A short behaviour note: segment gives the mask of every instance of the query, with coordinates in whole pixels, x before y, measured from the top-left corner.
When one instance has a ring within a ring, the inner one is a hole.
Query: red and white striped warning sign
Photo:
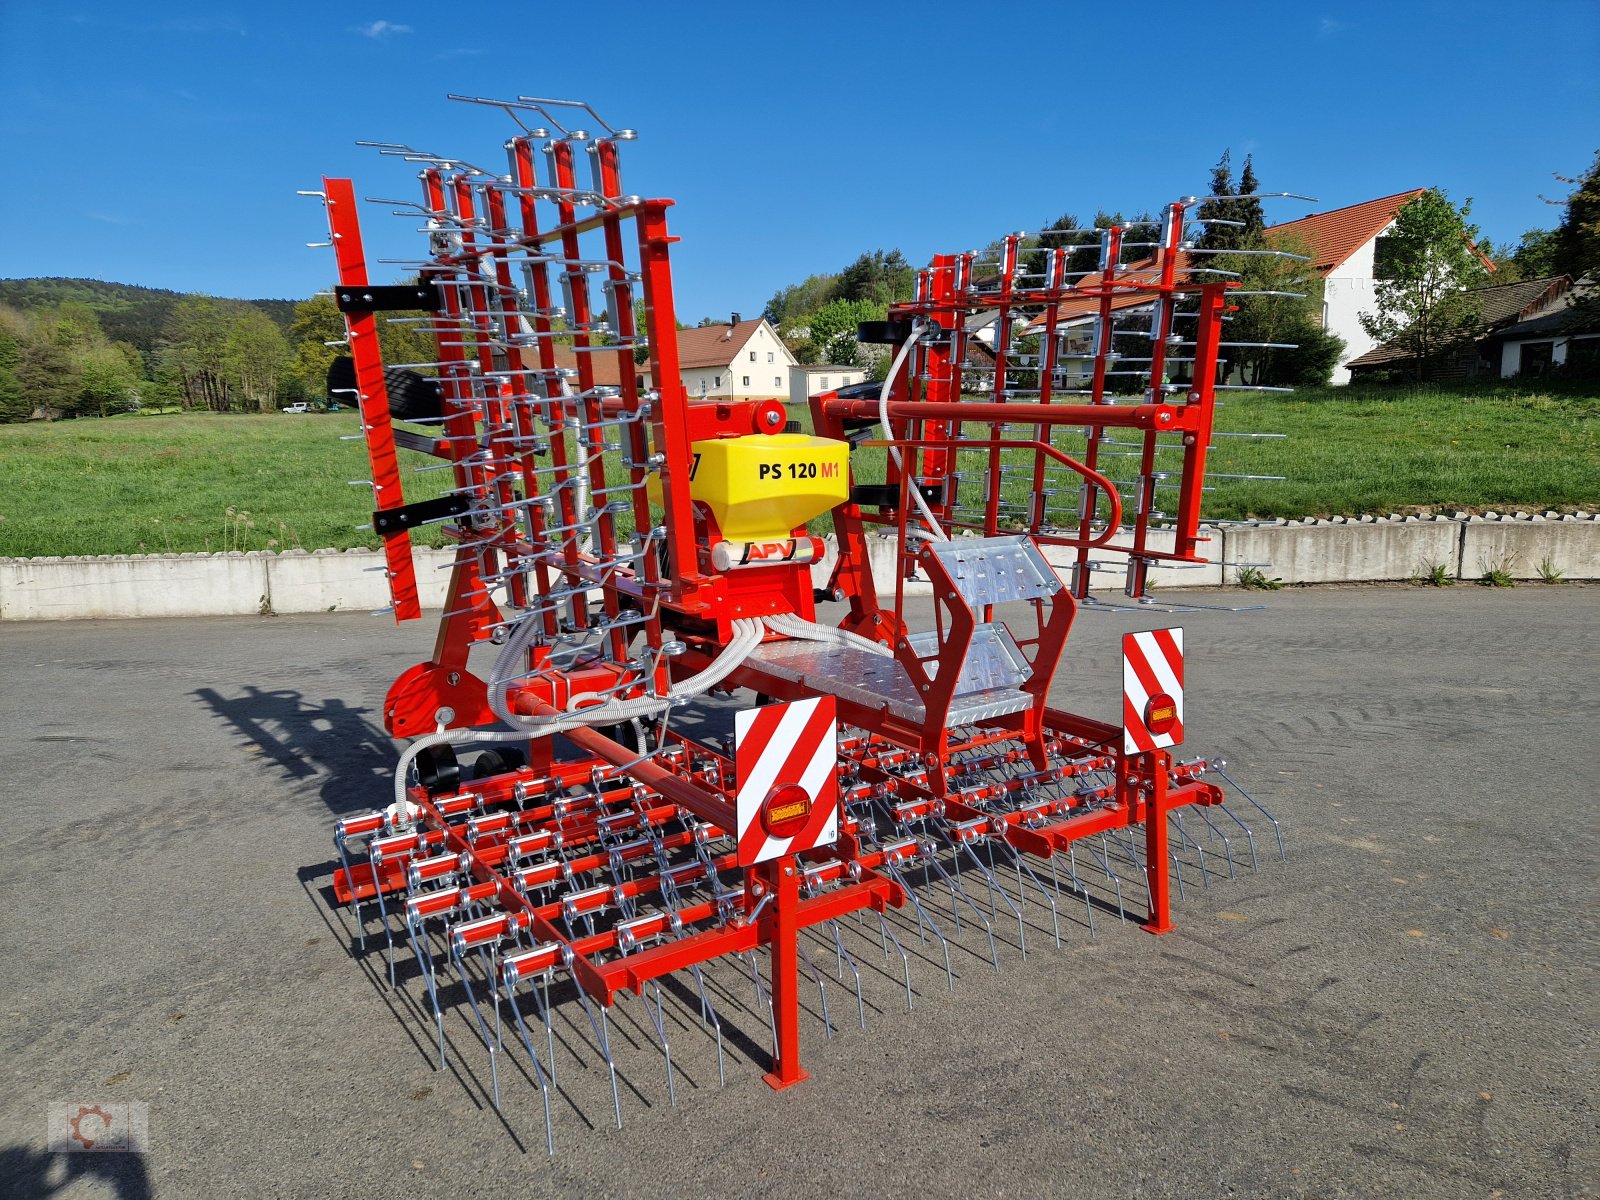
[[[1123,694],[1124,754],[1135,754],[1181,744],[1183,740],[1183,631],[1180,627],[1123,635]]]
[[[735,714],[735,762],[739,865],[747,866],[791,853],[833,843],[838,837],[837,765],[838,761],[836,703],[831,695],[801,701],[771,704]]]

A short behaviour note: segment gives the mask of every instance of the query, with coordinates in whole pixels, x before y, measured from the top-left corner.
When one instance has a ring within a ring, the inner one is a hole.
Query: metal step
[[[883,710],[908,721],[923,721],[926,707],[910,678],[895,659],[846,645],[839,646],[796,639],[764,644],[749,656],[749,663],[776,676],[856,704]],[[1033,704],[1033,697],[1014,686],[1030,677],[1028,667],[1009,632],[998,624],[980,625],[973,639],[948,716],[951,725],[974,722],[1027,709]],[[930,631],[909,638],[919,656],[933,653],[935,634]]]
[[[1022,535],[928,541],[927,546],[949,574],[962,597],[973,607],[1049,597],[1062,589],[1061,581],[1032,538]]]

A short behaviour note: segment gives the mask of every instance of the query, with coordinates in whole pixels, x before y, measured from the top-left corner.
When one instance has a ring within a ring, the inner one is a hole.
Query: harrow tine
[[[707,991],[704,976],[699,964],[693,964],[691,968],[700,997],[703,1027],[708,1017],[715,1036],[720,1085],[726,1087],[722,1030],[719,1018]]]
[[[1250,865],[1252,871],[1258,871],[1258,864],[1253,832],[1243,821],[1224,804],[1220,804],[1216,806],[1237,825],[1245,834],[1250,855]]]
[[[515,979],[507,977],[501,981],[519,1033],[534,1069],[536,1083],[541,1093],[547,1136],[547,1155],[554,1157],[553,1124],[549,1092],[554,1077],[547,1083],[546,1074],[538,1058],[515,996]],[[536,990],[536,985],[531,985],[531,990]]]
[[[830,1019],[824,978],[817,970],[807,950],[803,944],[798,947],[798,956],[805,966],[819,990],[821,1016],[824,1026],[826,1039],[831,1040],[835,1031]]]
[[[1148,866],[1140,857],[1137,848],[1133,843],[1133,838],[1129,835],[1128,844],[1124,844],[1121,831],[1115,831],[1110,836],[1116,846],[1130,857],[1132,864],[1145,885],[1147,901],[1147,911],[1153,908],[1154,902]]]
[[[351,881],[351,906],[358,922],[358,936],[360,949],[364,952],[366,945],[366,937],[365,920],[362,902],[356,894],[345,845],[346,839],[342,825],[335,835],[334,840],[345,878]]]
[[[992,907],[997,892],[1004,899],[1006,904],[1017,918],[1019,923],[1019,947],[1024,961],[1027,953],[1025,941],[1024,922],[1022,912],[1012,901],[1010,896],[998,882],[990,871],[972,848],[970,843],[963,842],[960,847],[966,850],[971,860],[985,879],[990,890]]]
[[[1197,814],[1213,833],[1222,843],[1228,866],[1228,876],[1230,880],[1235,879],[1234,862],[1231,855],[1231,845],[1227,837],[1210,819],[1203,808],[1197,808]]]
[[[853,957],[845,947],[837,920],[829,922],[834,941],[839,968],[839,979],[843,979],[843,967],[848,966],[854,978],[854,988],[858,1004],[858,1016],[861,1029],[866,1030],[866,1017],[860,972]]]
[[[1069,872],[1074,887],[1083,898],[1086,906],[1086,915],[1091,942],[1096,940],[1092,900],[1087,889],[1077,875],[1073,845],[1069,843],[1067,849],[1067,860]],[[1059,856],[1059,853],[1052,855],[1051,862],[1053,876],[1056,870],[1056,860]]]
[[[1180,838],[1184,843],[1193,846],[1195,850],[1204,888],[1208,891],[1210,886],[1209,875],[1205,862],[1205,854],[1204,849],[1197,840],[1190,836],[1183,822],[1181,814],[1174,812],[1169,815],[1178,829]]]
[[[1023,887],[1022,879],[1024,871],[1051,910],[1055,945],[1059,949],[1061,945],[1061,937],[1058,911],[1054,900],[1047,891],[1037,875],[1019,850],[1008,843],[1002,843],[1009,854],[1013,857],[1017,869],[1020,893]]]
[[[953,991],[953,973],[948,941],[932,918],[923,908],[914,891],[896,866],[891,862],[885,864],[888,874],[899,883],[912,905],[918,920],[919,935],[925,923],[941,943],[947,974],[947,991]],[[927,938],[923,937],[924,944]]]
[[[413,952],[419,962],[428,997],[434,1013],[439,1051],[439,1069],[443,1070],[446,1064],[445,1050],[444,1019],[439,1001],[436,975],[431,951],[426,949],[427,933],[426,928],[421,928],[419,938],[419,925],[408,917],[407,932],[413,948]]]
[[[496,1034],[493,1038],[479,1007],[462,959],[456,946],[452,945],[451,954],[455,969],[463,987],[481,1036],[489,1053],[494,1107],[499,1111],[501,1102],[498,1075],[498,1006],[496,1010]]]
[[[757,999],[757,1011],[765,1013],[768,1026],[772,1037],[773,1055],[775,1061],[779,1053],[776,1024],[771,1001],[762,984],[755,951],[751,950],[740,956],[747,958]]]
[[[387,945],[386,956],[390,987],[396,987],[396,974],[392,933],[389,924],[381,877],[378,867],[380,861],[375,852],[372,857],[372,866],[376,896]]]
[[[609,1046],[609,1026],[604,1005],[600,1006],[600,1017],[597,1024],[594,1013],[594,1008],[580,986],[577,990],[578,997],[583,1007],[598,1041],[599,1048],[609,1070],[613,1097],[616,1124],[618,1129],[622,1129],[622,1117],[616,1067]]]
[[[1111,869],[1108,858],[1109,852],[1105,855],[1096,852],[1092,845],[1086,845],[1086,849],[1099,863],[1106,874],[1109,881],[1115,890],[1120,919],[1125,922],[1126,916],[1121,891],[1119,878]],[[1102,847],[1104,847],[1104,840],[1102,835]]]
[[[880,912],[879,917],[881,934],[894,944],[895,948],[902,958],[907,999],[908,1012],[912,1010],[913,1004],[913,996],[910,969],[909,956],[897,937],[889,927],[884,915]],[[884,955],[887,961],[887,950]]]
[[[648,996],[644,991],[639,994],[640,1001],[655,1030],[665,1058],[669,1100],[669,1106],[675,1107],[676,1103],[672,1061],[664,1021],[664,1000],[658,982],[654,988],[656,995],[657,1005],[655,1011],[651,1009]]]
[[[947,872],[937,857],[931,856],[926,860],[940,875],[951,890],[953,908],[957,895],[971,909],[985,929],[988,938],[993,966],[998,975],[1002,970],[992,926],[959,882],[959,867],[955,876]]]
[[[1286,860],[1285,847],[1280,824],[1277,819],[1246,790],[1235,781],[1223,768],[1220,762],[1212,765],[1210,769],[1214,771],[1227,783],[1259,811],[1274,827],[1281,862]]]

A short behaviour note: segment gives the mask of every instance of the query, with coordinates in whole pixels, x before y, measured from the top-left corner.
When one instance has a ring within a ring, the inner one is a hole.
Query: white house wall
[[[804,404],[809,397],[827,391],[863,382],[867,376],[865,370],[858,368],[844,368],[832,367],[825,370],[797,366],[791,372],[791,379],[789,400],[791,404]]]
[[[1378,343],[1365,332],[1359,321],[1359,313],[1376,311],[1376,301],[1374,275],[1375,237],[1367,242],[1326,278],[1324,296],[1326,329],[1344,340],[1345,348],[1342,360],[1333,373],[1331,383],[1347,384],[1352,376],[1345,364],[1374,348]]]

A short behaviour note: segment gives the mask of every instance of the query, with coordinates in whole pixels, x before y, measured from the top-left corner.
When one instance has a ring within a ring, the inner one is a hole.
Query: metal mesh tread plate
[[[926,709],[913,683],[895,658],[848,646],[796,640],[763,644],[747,660],[751,665],[791,682],[802,682],[814,690],[874,709],[887,709],[891,714],[909,721],[923,721]],[[961,683],[980,685],[953,698],[948,716],[952,724],[969,723],[1030,708],[1034,698],[1013,686],[989,686],[1017,676],[1012,656],[1020,657],[1008,633],[987,625],[988,637],[975,636],[968,661],[963,667]]]
[[[1032,539],[1022,534],[928,542],[927,547],[939,560],[968,604],[974,606],[1044,598],[1061,591],[1061,580]]]

